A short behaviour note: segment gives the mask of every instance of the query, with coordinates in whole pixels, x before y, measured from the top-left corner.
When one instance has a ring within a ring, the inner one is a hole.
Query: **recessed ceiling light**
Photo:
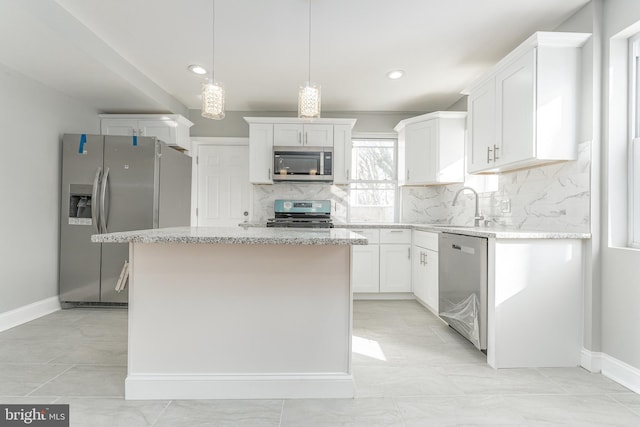
[[[199,65],[195,64],[193,64],[188,66],[188,70],[194,73],[199,75],[203,75],[207,74],[207,70],[203,67]]]
[[[402,70],[393,70],[391,71],[390,71],[386,74],[387,78],[392,79],[398,79],[404,76],[405,72]]]

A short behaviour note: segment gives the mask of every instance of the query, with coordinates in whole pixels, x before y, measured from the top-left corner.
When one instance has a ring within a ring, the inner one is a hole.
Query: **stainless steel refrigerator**
[[[89,238],[93,234],[185,225],[190,224],[191,188],[191,158],[179,150],[151,137],[114,136],[67,134],[63,136],[62,159],[62,190],[60,237],[60,260],[59,295],[63,307],[84,304],[100,303],[104,304],[127,303],[128,290],[117,292],[115,287],[128,257],[128,244],[109,244],[92,243]]]

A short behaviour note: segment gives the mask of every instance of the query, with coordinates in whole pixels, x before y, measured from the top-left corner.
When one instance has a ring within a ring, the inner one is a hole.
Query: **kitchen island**
[[[314,230],[231,227],[181,227],[105,234],[91,236],[94,242],[130,243],[129,292],[128,370],[125,386],[125,399],[213,399],[354,397],[351,365],[352,292],[350,286],[350,246],[368,244],[366,239],[345,229]]]

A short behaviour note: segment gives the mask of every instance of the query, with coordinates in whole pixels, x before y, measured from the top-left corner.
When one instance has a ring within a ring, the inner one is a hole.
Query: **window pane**
[[[352,170],[355,171],[354,180],[379,181],[391,181],[395,179],[394,145],[395,141],[391,140],[354,140],[352,154]]]
[[[395,193],[396,189],[395,183],[355,183],[350,185],[350,222],[393,222],[394,218]]]

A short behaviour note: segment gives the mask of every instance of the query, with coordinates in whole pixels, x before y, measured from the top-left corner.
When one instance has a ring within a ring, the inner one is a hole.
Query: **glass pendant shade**
[[[225,91],[223,85],[220,83],[212,81],[208,81],[202,84],[202,116],[206,118],[219,120],[225,118],[225,107],[224,103]]]
[[[303,118],[319,118],[321,110],[321,90],[320,86],[310,82],[306,82],[305,85],[299,88],[298,105],[298,117]]]

